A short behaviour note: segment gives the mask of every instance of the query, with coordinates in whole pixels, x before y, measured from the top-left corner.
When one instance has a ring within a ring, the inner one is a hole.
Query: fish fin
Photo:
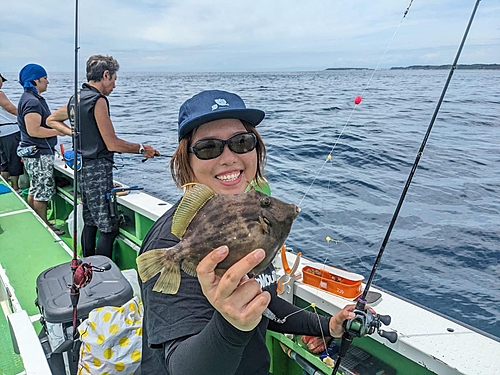
[[[167,261],[167,251],[170,249],[156,249],[148,251],[138,256],[136,260],[139,275],[143,283],[147,282],[164,268]]]
[[[247,188],[245,189],[245,193],[248,192],[254,191],[255,189],[255,184],[256,184],[255,180],[251,180],[253,181],[247,181]]]
[[[261,216],[259,216],[259,222],[264,233],[268,234],[269,232],[268,224],[267,224],[265,219]]]
[[[192,188],[188,189],[184,195],[173,217],[171,232],[181,240],[190,223],[197,213],[204,205],[208,201],[216,194],[214,191],[207,186],[202,184],[194,184]]]
[[[256,177],[256,178],[249,182],[249,184],[244,192],[248,192],[253,190],[258,191],[265,194],[269,196],[271,196],[271,189],[268,181],[263,177],[259,178],[260,177]]]
[[[197,265],[192,262],[185,260],[183,260],[181,264],[181,269],[187,274],[194,277],[197,277],[197,273],[196,271]]]
[[[176,294],[179,289],[181,281],[180,268],[178,262],[166,262],[165,267],[162,273],[156,282],[152,290],[156,292],[160,292],[164,294]]]
[[[169,260],[167,254],[171,249],[163,248],[165,249],[156,249],[148,251],[140,255],[136,260],[139,275],[143,283],[145,283],[160,272],[161,274],[153,287],[153,291],[160,292],[166,294],[176,294],[180,285],[180,268],[178,262]]]

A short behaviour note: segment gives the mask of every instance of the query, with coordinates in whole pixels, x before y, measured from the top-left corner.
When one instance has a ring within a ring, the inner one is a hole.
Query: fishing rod
[[[78,202],[78,170],[79,172],[78,162],[80,156],[80,163],[84,163],[81,157],[78,153],[80,138],[80,113],[78,75],[78,54],[79,50],[78,35],[78,21],[79,1],[75,0],[75,40],[74,93],[73,97],[70,101],[69,108],[69,117],[72,127],[72,138],[74,157],[73,169],[74,173],[73,188],[73,213],[74,217],[73,224],[73,258],[71,262],[72,280],[72,284],[70,287],[70,297],[73,310],[73,340],[67,340],[68,342],[72,342],[74,350],[79,336],[77,329],[77,308],[80,296],[80,290],[91,282],[93,272],[103,272],[108,270],[112,267],[109,263],[101,267],[90,266],[92,265],[77,258],[77,252],[78,236],[77,232]],[[74,355],[78,353],[73,350]]]
[[[156,158],[161,157],[170,158],[173,156],[171,155],[166,155],[160,154],[162,155],[154,155],[156,156],[152,159],[154,160]],[[146,159],[142,159],[142,161],[143,163],[147,161],[148,160],[150,159],[148,158],[144,158]]]
[[[481,0],[476,0],[473,10],[468,22],[467,26],[445,84],[424,137],[405,185],[400,197],[383,241],[363,293],[357,302],[354,310],[355,316],[354,318],[344,321],[344,333],[339,351],[338,358],[335,364],[332,374],[336,374],[342,359],[346,354],[349,347],[355,337],[360,337],[366,334],[370,334],[377,330],[381,337],[385,337],[390,341],[394,343],[397,339],[397,332],[385,332],[380,329],[381,324],[389,325],[391,320],[388,315],[382,319],[377,319],[369,310],[365,310],[366,304],[366,297],[381,259],[386,247],[415,172],[421,158],[428,139],[454,72],[470,29],[478,7]]]
[[[73,186],[73,213],[74,217],[73,224],[73,258],[71,262],[71,268],[73,276],[73,281],[70,290],[70,296],[73,308],[73,338],[77,338],[76,332],[77,306],[80,294],[79,291],[79,283],[75,280],[76,272],[82,261],[77,258],[77,248],[78,238],[77,240],[78,195],[77,191],[78,185],[78,143],[80,127],[80,109],[78,97],[78,52],[79,48],[78,41],[78,12],[79,8],[78,4],[78,0],[75,0],[75,29],[74,74],[74,93],[71,110],[73,110],[73,124],[72,139],[74,155],[74,160],[73,169],[74,173]]]

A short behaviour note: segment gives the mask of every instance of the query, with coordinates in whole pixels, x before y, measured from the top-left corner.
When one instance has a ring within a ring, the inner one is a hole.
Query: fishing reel
[[[380,329],[382,325],[389,325],[391,322],[391,317],[388,315],[373,314],[370,310],[359,310],[355,309],[353,312],[357,315],[354,318],[344,321],[344,330],[353,337],[359,337],[373,334],[376,330],[379,335],[387,339],[394,344],[397,340],[397,332],[392,332],[384,331]]]
[[[344,357],[352,341],[356,337],[360,337],[373,334],[376,330],[380,336],[385,338],[392,343],[397,342],[397,333],[382,330],[381,325],[389,325],[391,322],[391,317],[388,315],[373,314],[370,310],[359,309],[358,306],[351,312],[355,313],[355,317],[344,321],[343,326],[345,331],[343,335],[339,352],[339,357]]]
[[[103,272],[107,270],[111,269],[111,264],[107,263],[102,267],[93,266],[89,263],[85,263],[80,260],[75,261],[77,262],[72,262],[71,268],[74,269],[73,274],[73,284],[76,288],[80,289],[84,287],[90,283],[92,279],[92,272]]]

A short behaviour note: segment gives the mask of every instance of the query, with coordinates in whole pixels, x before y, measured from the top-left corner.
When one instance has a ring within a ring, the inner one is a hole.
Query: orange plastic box
[[[359,296],[362,292],[362,287],[361,282],[365,278],[361,275],[353,273],[330,266],[319,266],[318,268],[311,266],[305,266],[303,269],[303,283],[304,283],[348,299],[353,299]]]

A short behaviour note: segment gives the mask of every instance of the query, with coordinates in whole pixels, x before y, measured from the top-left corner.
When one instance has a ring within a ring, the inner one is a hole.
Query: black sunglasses
[[[227,144],[229,149],[233,152],[239,154],[244,154],[253,151],[257,143],[257,138],[255,134],[251,132],[238,134],[226,140],[214,139],[204,139],[196,142],[193,146],[188,149],[189,152],[194,154],[198,159],[205,160],[213,159],[218,157],[223,153],[225,145]]]

